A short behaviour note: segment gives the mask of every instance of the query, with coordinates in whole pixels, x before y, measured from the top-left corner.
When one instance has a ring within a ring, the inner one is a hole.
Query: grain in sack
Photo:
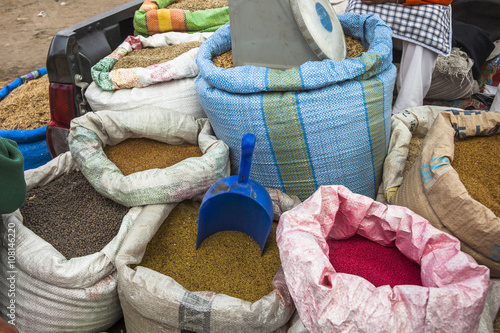
[[[454,159],[466,156],[457,156],[455,149],[456,141],[477,136],[491,137],[491,144],[496,145],[500,123],[500,114],[493,112],[471,110],[451,109],[446,112],[441,112],[435,119],[424,140],[420,154],[407,176],[388,200],[390,204],[405,206],[427,219],[434,226],[460,239],[462,250],[470,255],[479,263],[488,267],[492,277],[500,277],[500,218],[494,211],[498,212],[498,184],[498,168],[494,168],[496,157],[480,160],[481,167],[476,167],[477,172],[486,172],[482,181],[474,185],[460,179],[467,176],[454,168]],[[479,201],[484,199],[476,194],[480,186],[491,196],[483,203]],[[493,152],[492,149],[482,147],[483,153]],[[471,192],[465,188],[467,183]]]
[[[287,324],[295,310],[289,294],[282,270],[278,269],[274,274],[270,288],[270,292],[264,295],[258,294],[249,286],[242,286],[245,290],[233,290],[231,296],[211,290],[199,291],[191,291],[187,289],[167,273],[163,274],[159,272],[164,265],[157,260],[163,255],[169,256],[174,254],[162,254],[158,247],[162,240],[167,242],[165,249],[173,249],[186,239],[176,235],[168,236],[169,227],[161,224],[168,223],[169,218],[179,219],[179,214],[187,218],[180,218],[179,231],[185,228],[182,223],[197,223],[197,215],[190,218],[183,213],[175,212],[176,204],[169,204],[161,217],[167,221],[151,223],[141,226],[135,225],[117,258],[120,299],[128,332],[132,333],[169,331],[174,332],[191,331],[195,332],[240,333],[252,332],[257,333],[283,333],[287,331]],[[275,189],[266,188],[272,198],[274,219],[278,219],[282,214],[299,204],[300,200],[295,196],[289,196]],[[201,246],[218,246],[217,239],[211,240],[207,237]],[[222,289],[226,277],[214,280]],[[191,245],[195,246],[195,232],[191,231]],[[260,247],[255,243],[254,253],[260,256]],[[203,279],[203,276],[193,277],[187,276],[189,280]],[[198,207],[199,203],[192,201],[187,205]],[[238,242],[247,240],[237,234]],[[186,201],[179,204],[186,210]],[[207,257],[207,260],[221,260],[224,255],[219,259]],[[236,236],[230,233],[224,236],[232,237]],[[235,282],[231,280],[226,280],[230,284]],[[245,300],[237,296],[249,298]],[[180,240],[174,243],[174,238]],[[211,276],[217,272],[210,272]]]
[[[203,193],[216,181],[227,176],[229,172],[228,146],[214,136],[208,119],[204,118],[197,119],[180,113],[165,113],[161,111],[146,111],[132,113],[126,112],[104,111],[90,113],[72,120],[68,141],[71,153],[82,172],[93,187],[104,196],[127,207],[154,204],[179,202]],[[104,151],[105,146],[113,146],[131,138],[145,138],[172,145],[189,144],[199,146],[203,156],[187,158],[172,166],[145,170],[126,175],[110,160]]]

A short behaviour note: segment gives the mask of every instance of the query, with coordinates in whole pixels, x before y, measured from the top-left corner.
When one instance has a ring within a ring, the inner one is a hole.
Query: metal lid
[[[290,5],[297,24],[301,32],[309,46],[319,59],[331,59],[336,61],[345,59],[346,55],[346,45],[345,38],[342,27],[332,6],[328,0],[290,0]]]

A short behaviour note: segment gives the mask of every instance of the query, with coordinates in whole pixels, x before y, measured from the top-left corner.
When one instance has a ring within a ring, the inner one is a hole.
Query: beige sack
[[[118,291],[128,333],[141,333],[170,332],[180,333],[190,331],[202,333],[283,333],[287,331],[287,324],[295,310],[293,302],[288,290],[283,271],[280,267],[272,282],[274,290],[257,301],[253,303],[229,296],[208,291],[200,292],[190,292],[172,278],[148,268],[139,265],[132,270],[131,266],[140,264],[148,244],[154,236],[164,220],[177,204],[166,204],[161,214],[150,223],[133,226],[129,235],[126,239],[116,261],[118,272]],[[273,203],[273,213],[276,220],[285,211],[294,207],[301,202],[296,196],[290,196],[275,189],[267,188]]]
[[[454,157],[454,141],[456,136],[475,136],[478,132],[482,135],[497,135],[500,125],[500,114],[490,112],[454,110],[450,112],[443,112],[438,115],[423,142],[422,151],[398,189],[393,196],[389,198],[389,203],[408,207],[431,222],[434,226],[455,236],[461,241],[462,250],[472,256],[477,262],[490,268],[492,277],[500,277],[500,218],[493,213],[490,209],[473,199],[468,193],[451,164]]]

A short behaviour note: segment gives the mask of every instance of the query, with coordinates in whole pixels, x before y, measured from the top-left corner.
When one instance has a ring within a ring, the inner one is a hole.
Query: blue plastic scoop
[[[217,232],[229,230],[240,231],[252,237],[261,247],[261,256],[272,227],[273,213],[272,202],[269,193],[257,182],[249,178],[252,157],[256,139],[253,134],[247,133],[242,137],[241,154],[238,175],[224,178],[213,184],[206,193],[202,201],[199,212],[196,249],[200,246],[204,239]]]

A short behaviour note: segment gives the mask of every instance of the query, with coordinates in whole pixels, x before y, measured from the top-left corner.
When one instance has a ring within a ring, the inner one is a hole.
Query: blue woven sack
[[[0,137],[10,139],[16,142],[20,151],[24,158],[24,170],[33,169],[45,164],[52,159],[46,143],[46,133],[47,125],[39,128],[28,130],[0,130]]]
[[[27,130],[0,130],[0,137],[6,138],[15,141],[24,158],[24,170],[36,168],[46,163],[52,159],[46,143],[46,132],[47,126],[43,126],[35,129]],[[28,81],[36,79],[47,74],[47,69],[44,67],[17,78],[0,89],[0,101],[9,95],[12,91]]]
[[[392,30],[377,16],[372,14],[364,15],[346,13],[338,17],[346,35],[359,38],[368,51],[354,58],[341,61],[328,60],[307,62],[300,66],[283,71],[249,65],[226,69],[215,66],[211,59],[232,49],[229,23],[219,29],[201,45],[197,60],[200,73],[195,81],[197,94],[217,137],[230,146],[231,173],[236,174],[238,170],[241,140],[244,133],[253,133],[257,139],[252,161],[250,177],[265,186],[276,188],[286,193],[298,196],[302,201],[308,197],[321,185],[344,185],[354,192],[374,198],[381,180],[383,164],[389,143],[392,96],[397,71],[392,63]]]

